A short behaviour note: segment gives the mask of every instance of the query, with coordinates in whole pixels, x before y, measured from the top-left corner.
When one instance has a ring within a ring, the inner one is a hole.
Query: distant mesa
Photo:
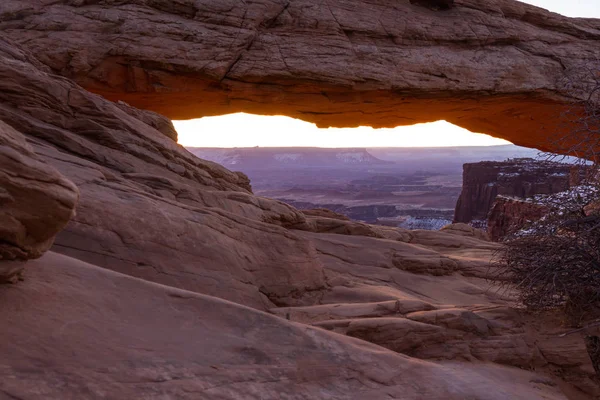
[[[480,227],[485,227],[488,223],[488,216],[496,198],[500,196],[520,198],[529,198],[537,195],[559,193],[579,184],[581,179],[581,167],[556,162],[544,161],[538,161],[531,158],[518,158],[500,162],[488,162],[468,163],[463,165],[463,188],[456,205],[454,222],[470,223]],[[527,210],[526,212],[538,215],[540,210]],[[498,212],[493,214],[498,217]]]
[[[201,158],[216,162],[228,168],[261,169],[290,166],[297,167],[328,167],[357,165],[357,166],[393,164],[393,162],[382,160],[374,156],[365,149],[357,148],[348,149],[326,148],[276,148],[260,147],[227,149],[221,148],[197,148],[189,147],[188,151]]]

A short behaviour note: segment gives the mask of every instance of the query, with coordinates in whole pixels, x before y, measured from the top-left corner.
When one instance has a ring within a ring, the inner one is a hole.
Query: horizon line
[[[278,146],[268,145],[258,146],[260,145],[252,146],[188,146],[181,144],[184,148],[222,149],[254,149],[258,148],[265,149],[279,149],[283,148],[290,149],[338,149],[432,149],[455,148],[480,148],[501,147],[512,146],[525,149],[538,150],[538,149],[515,145],[511,143],[505,144],[479,145],[450,145],[446,146],[442,145],[438,146],[371,146],[349,147],[312,146],[306,146],[302,145],[294,146]]]

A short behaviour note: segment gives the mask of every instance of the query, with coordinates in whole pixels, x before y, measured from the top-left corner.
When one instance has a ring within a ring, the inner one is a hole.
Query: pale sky
[[[480,146],[505,144],[509,142],[486,135],[471,132],[443,121],[426,124],[399,127],[391,129],[373,129],[368,127],[319,129],[313,124],[283,116],[260,116],[240,113],[185,121],[173,121],[179,135],[179,143],[185,146],[204,147],[252,147],[256,146],[267,147],[409,147]],[[525,0],[524,2],[544,8],[571,17],[581,17],[600,18],[600,0]]]
[[[521,0],[522,2],[531,4],[566,16],[575,17],[600,18],[600,0]]]
[[[354,147],[411,147],[482,146],[510,143],[503,140],[480,134],[475,134],[444,121],[387,129],[375,129],[368,127],[319,129],[314,124],[283,116],[273,116],[269,117],[240,113],[217,117],[213,117],[184,121],[174,121],[179,134],[179,143],[186,146],[207,147],[333,147],[349,148]]]

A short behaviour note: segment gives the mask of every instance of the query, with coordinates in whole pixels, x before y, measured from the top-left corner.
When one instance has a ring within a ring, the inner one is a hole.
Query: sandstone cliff
[[[565,104],[570,103],[570,94],[561,83],[570,68],[600,59],[600,21],[592,19],[571,19],[514,0],[456,0],[451,10],[432,9],[406,0],[351,1],[291,0],[261,0],[249,2],[201,0],[107,0],[103,1],[67,0],[44,2],[32,0],[4,0],[0,5],[0,30],[25,45],[53,70],[106,97],[162,113],[176,120],[241,111],[265,114],[283,114],[314,122],[322,126],[395,126],[443,119],[477,132],[485,132],[523,146],[550,149]]]
[[[500,240],[533,222],[537,221],[549,212],[549,208],[541,204],[518,199],[499,196],[493,203],[488,215],[487,222],[487,231],[491,239],[495,241]]]
[[[543,226],[547,227],[563,223],[561,216],[577,216],[582,215],[590,216],[598,210],[598,188],[592,181],[587,181],[587,183],[575,186],[566,191],[545,195],[538,195],[531,199],[523,199],[498,196],[494,202],[488,216],[487,223],[489,236],[494,240],[510,239],[513,234],[523,229],[531,233],[537,231]],[[544,221],[540,221],[544,217],[549,217]]]
[[[52,246],[57,233],[61,231],[74,214],[74,209],[78,199],[78,189],[74,184],[49,165],[40,160],[21,132],[0,120],[0,261],[0,283],[4,281],[13,281],[19,277],[25,261],[39,257]],[[0,41],[0,58],[9,51],[11,60],[31,67],[31,69],[45,68],[30,55],[5,42]],[[0,80],[11,80],[13,75],[5,75],[0,72]],[[6,104],[0,103],[0,114],[5,111]]]
[[[517,159],[504,162],[484,162],[463,164],[463,187],[456,206],[454,220],[456,222],[469,223],[473,221],[485,221],[497,195],[522,198],[527,198],[539,194],[548,194],[562,192],[579,183],[578,167],[557,163],[537,161],[530,159]]]

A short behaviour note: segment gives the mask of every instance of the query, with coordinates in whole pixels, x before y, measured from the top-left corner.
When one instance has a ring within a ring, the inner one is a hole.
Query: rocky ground
[[[29,50],[4,37],[0,38],[0,202],[0,280],[14,282],[0,287],[0,398],[13,399],[175,399],[305,399],[312,398],[351,399],[585,399],[600,395],[596,374],[581,332],[559,338],[564,329],[554,316],[529,316],[514,307],[507,292],[498,291],[489,280],[489,261],[499,246],[465,225],[453,225],[441,232],[413,231],[356,223],[329,213],[299,211],[285,203],[253,195],[247,176],[194,157],[173,140],[177,136],[167,118],[92,94],[37,60]],[[2,20],[36,18],[39,2],[8,2],[1,4]],[[67,1],[64,7],[86,6],[87,2]],[[31,25],[30,32],[43,32],[44,25]],[[58,22],[47,14],[44,23]],[[30,3],[29,12],[18,8]]]

